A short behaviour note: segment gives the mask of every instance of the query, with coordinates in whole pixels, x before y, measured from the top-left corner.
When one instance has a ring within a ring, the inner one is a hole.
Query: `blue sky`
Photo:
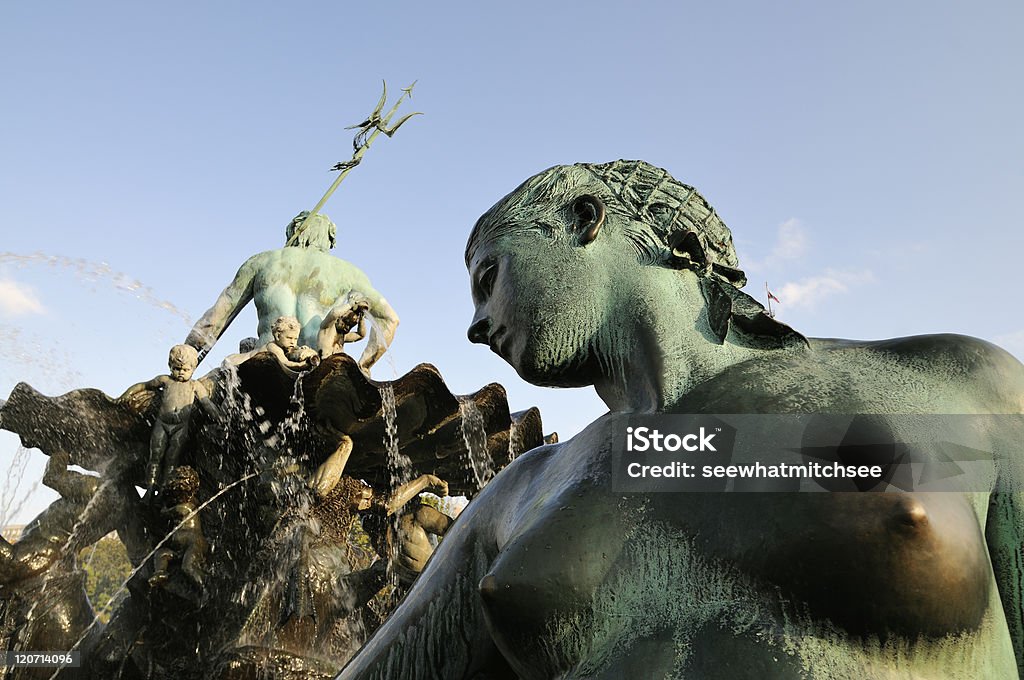
[[[283,227],[295,213],[313,205],[334,177],[326,169],[351,153],[349,130],[372,109],[384,78],[393,90],[419,79],[410,107],[423,112],[391,139],[381,138],[324,209],[339,226],[338,255],[362,267],[403,318],[393,349],[373,375],[387,379],[425,361],[438,366],[455,393],[468,393],[493,380],[506,385],[514,410],[539,405],[548,428],[569,436],[604,411],[591,390],[546,390],[525,385],[496,355],[464,338],[472,307],[461,253],[475,218],[529,175],[558,163],[643,158],[698,187],[732,229],[752,293],[763,299],[765,281],[780,298],[779,316],[808,335],[870,339],[949,330],[994,340],[1024,358],[1024,318],[1017,277],[1024,251],[1024,97],[1020,83],[1024,7],[1019,3],[832,3],[528,2],[510,3],[192,3],[4,3],[0,16],[0,343],[0,394],[22,379],[51,394],[91,385],[112,394],[166,370],[166,352],[211,303],[247,255],[283,245]],[[43,455],[29,458],[20,490],[4,489],[0,509],[42,476]],[[237,319],[214,360],[256,327],[252,311]],[[54,497],[37,489],[9,521],[26,521]],[[2,434],[2,470],[17,451],[14,437]]]

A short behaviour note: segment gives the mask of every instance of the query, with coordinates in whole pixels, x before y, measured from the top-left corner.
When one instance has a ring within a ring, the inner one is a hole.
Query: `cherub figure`
[[[354,294],[344,303],[332,309],[323,320],[317,338],[321,357],[325,358],[343,352],[344,344],[359,341],[365,337],[365,314],[369,308],[369,302],[362,296]]]
[[[434,475],[427,474],[397,488],[389,497],[383,497],[371,487],[360,481],[346,477],[341,481],[349,494],[351,510],[361,515],[363,527],[369,536],[378,554],[391,561],[391,565],[402,586],[408,587],[423,570],[434,549],[428,535],[443,536],[455,520],[435,508],[419,501],[419,494],[429,491],[443,497],[448,495],[448,483]],[[397,537],[390,517],[401,511],[397,525]]]
[[[300,323],[295,317],[281,316],[274,321],[272,327],[273,341],[258,346],[258,338],[246,338],[240,342],[239,353],[227,356],[224,360],[225,366],[238,365],[261,352],[270,352],[282,367],[292,370],[300,371],[307,370],[319,364],[320,355],[309,346],[298,346],[298,338],[301,331]]]
[[[174,531],[166,546],[157,551],[154,557],[154,572],[149,580],[150,586],[159,586],[168,579],[170,562],[177,557],[181,556],[181,569],[200,589],[204,589],[203,572],[208,545],[203,533],[199,516],[196,512],[199,481],[198,473],[191,466],[181,466],[176,468],[166,484],[162,495],[166,500],[160,514],[170,517]]]
[[[160,375],[148,381],[130,386],[118,400],[123,401],[144,390],[161,390],[160,405],[150,442],[150,458],[147,470],[147,489],[145,499],[151,502],[158,483],[164,484],[176,466],[187,438],[193,406],[197,401],[210,416],[219,419],[221,413],[211,399],[209,390],[203,382],[191,379],[198,362],[197,350],[187,345],[177,345],[171,348],[168,361],[170,375]]]
[[[270,352],[282,367],[292,370],[307,370],[317,365],[320,359],[319,354],[309,346],[298,346],[298,340],[301,329],[301,325],[295,317],[287,316],[281,316],[276,319],[272,327],[274,340],[261,346],[246,354],[235,355],[228,360],[234,363],[239,363],[260,352]]]

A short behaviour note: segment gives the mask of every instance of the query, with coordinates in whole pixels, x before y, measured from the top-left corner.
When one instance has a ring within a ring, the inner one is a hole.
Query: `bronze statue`
[[[537,408],[510,414],[504,390],[494,383],[464,397],[451,394],[437,370],[426,363],[391,383],[374,383],[347,353],[331,355],[301,378],[264,352],[238,366],[237,382],[216,387],[217,404],[226,417],[213,423],[203,409],[193,409],[191,427],[180,461],[198,471],[200,484],[194,501],[178,502],[173,483],[164,487],[156,505],[143,506],[135,488],[143,485],[153,423],[160,405],[148,389],[121,402],[88,388],[49,398],[20,383],[0,409],[3,427],[19,436],[24,446],[55,453],[83,469],[104,471],[100,477],[80,475],[88,487],[74,507],[64,498],[44,513],[46,531],[30,532],[44,548],[63,545],[74,532],[67,554],[116,528],[135,570],[108,608],[110,622],[93,624],[81,646],[84,677],[240,678],[271,671],[299,680],[333,676],[365,641],[391,603],[369,602],[384,584],[391,552],[371,565],[373,548],[353,550],[350,529],[359,510],[336,488],[340,475],[366,479],[386,499],[390,494],[383,386],[393,391],[398,450],[411,459],[414,476],[429,472],[451,483],[452,495],[473,495],[477,489],[465,461],[460,405],[472,401],[484,420],[488,459],[499,469],[512,456],[542,443],[542,425]],[[74,623],[59,639],[70,646],[93,620],[76,570],[66,583],[56,578],[72,560],[57,560],[45,575],[10,584],[2,623],[29,620],[25,640],[57,634],[66,621]],[[411,503],[399,510],[397,533],[386,519],[382,545],[396,546],[413,574],[427,559],[431,534],[441,528]],[[193,512],[188,506],[194,505],[207,549],[199,574],[203,588],[184,570],[188,533],[196,524],[182,526],[183,536],[169,532]],[[46,595],[60,595],[60,606],[45,611],[69,612],[76,601],[82,616],[43,617],[36,587],[47,577]],[[56,459],[47,477],[79,476]],[[159,511],[171,504],[176,520]],[[60,649],[55,644],[18,649]],[[153,551],[170,550],[155,561]]]
[[[29,524],[18,541],[13,545],[0,537],[0,576],[5,584],[25,580],[42,574],[57,561],[74,558],[73,548],[91,544],[82,540],[88,532],[91,538],[96,532],[92,526],[80,538],[76,528],[88,504],[100,487],[100,478],[67,470],[70,456],[66,452],[58,451],[48,458],[42,483],[60,493],[60,497]],[[112,529],[103,526],[108,530],[94,538],[99,538]]]
[[[383,296],[372,287],[367,276],[354,265],[329,254],[336,242],[336,226],[323,214],[308,214],[303,210],[286,227],[287,246],[257,254],[249,258],[238,270],[233,280],[193,328],[185,342],[205,355],[241,310],[251,301],[255,302],[259,320],[258,330],[260,347],[273,342],[273,324],[281,317],[296,317],[300,327],[297,343],[301,346],[316,346],[324,318],[334,309],[345,302],[354,291],[368,302],[368,313],[377,321],[358,363],[366,372],[385,353],[393,338],[399,322],[398,315]]]
[[[196,349],[188,345],[176,345],[170,349],[168,364],[171,371],[169,375],[160,375],[148,381],[132,385],[119,397],[119,401],[127,402],[135,395],[147,390],[159,391],[159,410],[154,422],[150,446],[150,455],[147,471],[145,501],[151,502],[158,486],[166,483],[178,463],[187,438],[194,404],[198,402],[209,415],[215,418],[219,417],[219,410],[210,398],[210,389],[203,380],[191,380],[198,362]]]
[[[236,365],[261,352],[269,352],[283,368],[294,371],[302,371],[310,369],[319,363],[320,356],[316,351],[307,346],[299,346],[298,342],[301,326],[298,320],[292,316],[283,316],[277,318],[271,326],[273,340],[259,347],[254,347],[248,351],[226,357],[226,363]]]
[[[251,256],[181,345],[171,349],[170,373],[132,387],[117,401],[92,388],[48,398],[21,382],[0,406],[0,422],[26,446],[56,455],[51,472],[82,482],[83,493],[68,489],[28,532],[22,545],[0,544],[0,572],[5,573],[2,634],[10,640],[8,621],[23,623],[17,649],[60,650],[81,639],[82,669],[67,669],[73,677],[220,678],[224,680],[268,676],[306,680],[333,677],[394,605],[371,599],[381,589],[391,562],[402,586],[413,580],[452,521],[444,513],[409,500],[428,487],[460,495],[477,494],[481,482],[465,463],[464,406],[469,404],[480,425],[480,455],[496,469],[544,439],[538,409],[510,412],[504,389],[494,382],[469,395],[453,395],[435,367],[423,363],[395,381],[373,382],[368,371],[392,341],[399,317],[358,268],[328,254],[335,243],[335,225],[319,210],[380,133],[390,136],[410,117],[391,118],[412,87],[384,114],[385,95],[357,132],[352,160],[338,165],[339,177],[312,210],[299,213],[287,226],[285,247]],[[75,550],[116,527],[133,567],[108,601],[109,623],[93,618],[74,561]],[[234,363],[195,382],[191,377],[200,359],[250,300],[256,304],[259,337],[241,342]],[[355,517],[362,514],[384,560],[351,547]],[[380,492],[370,504],[361,485],[355,501],[337,484],[342,475],[367,479]],[[406,460],[413,483],[391,490],[395,459]],[[342,350],[368,333],[368,342],[358,362]],[[144,486],[157,503],[142,507],[135,486]],[[68,463],[104,473],[100,478],[69,472]],[[71,586],[59,586],[66,570]]]
[[[728,229],[700,193],[645,162],[621,161],[554,167],[527,180],[479,218],[465,250],[476,310],[469,332],[471,341],[487,344],[530,383],[557,386],[594,386],[611,411],[569,441],[542,447],[516,459],[470,503],[400,607],[338,677],[344,680],[379,678],[805,678],[1012,678],[1024,669],[1024,499],[1020,484],[1024,477],[1024,366],[998,347],[966,336],[936,335],[867,342],[807,338],[773,319],[739,288],[745,283]],[[998,477],[987,493],[613,493],[611,483],[611,445],[634,413],[713,413],[1008,414],[982,433],[995,455]]]
[[[164,488],[164,506],[160,512],[170,519],[170,532],[169,545],[159,549],[154,556],[154,571],[148,580],[151,586],[160,586],[170,577],[169,567],[172,560],[179,559],[181,571],[198,587],[201,593],[204,589],[204,569],[208,547],[197,510],[198,502],[199,476],[191,466],[178,466]]]
[[[421,475],[416,479],[399,486],[392,493],[384,495],[359,480],[343,478],[351,509],[360,515],[363,527],[371,539],[378,555],[389,563],[401,586],[407,589],[422,571],[434,549],[429,536],[443,537],[452,524],[453,519],[439,510],[420,501],[419,495],[424,492],[431,492],[441,497],[448,496],[448,483],[433,475]],[[393,523],[392,516],[399,513],[398,521]]]
[[[317,340],[321,356],[326,357],[343,351],[345,344],[359,341],[365,337],[365,314],[369,308],[369,302],[357,295],[352,295],[348,301],[331,310],[322,322]]]

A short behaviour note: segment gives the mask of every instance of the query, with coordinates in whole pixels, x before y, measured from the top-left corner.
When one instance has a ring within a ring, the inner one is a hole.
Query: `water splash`
[[[0,324],[0,344],[5,348],[0,364],[14,364],[29,370],[36,387],[45,391],[69,390],[82,381],[82,374],[73,368],[73,363],[65,346],[59,346],[14,327]],[[19,516],[27,504],[35,498],[41,483],[36,481],[19,497],[19,491],[32,456],[29,450],[19,445],[15,449],[5,472],[3,485],[0,489],[0,527],[5,526]]]
[[[6,527],[10,520],[19,515],[27,501],[34,496],[41,482],[37,479],[24,493],[20,500],[16,500],[31,456],[31,451],[19,445],[16,450],[7,471],[7,475],[2,488],[2,497],[0,497],[0,527]]]
[[[210,373],[215,376],[215,381],[219,383],[223,395],[219,405],[226,426],[233,432],[241,433],[244,441],[243,450],[251,450],[251,445],[256,441],[252,430],[256,430],[265,435],[271,428],[270,421],[262,417],[264,414],[262,409],[253,405],[251,397],[242,387],[237,365],[225,362],[222,367]],[[230,446],[231,442],[225,442]]]
[[[289,589],[306,587],[311,562],[315,557],[314,547],[323,529],[316,513],[316,500],[303,471],[309,464],[308,453],[298,446],[308,422],[305,404],[303,382],[306,372],[300,372],[294,383],[286,416],[275,427],[261,407],[253,405],[250,396],[242,390],[236,365],[225,366],[225,410],[232,414],[232,430],[244,433],[241,453],[249,457],[251,465],[272,475],[265,486],[273,498],[269,505],[280,509],[281,514],[260,550],[272,550],[273,555],[253,566],[253,570],[240,589],[231,595],[231,600],[248,612],[239,636],[239,645],[274,649],[286,623],[280,619],[286,607],[293,607],[303,595]],[[270,656],[258,661],[260,677],[269,677],[272,673]],[[241,516],[243,531],[247,531],[247,517]]]
[[[139,562],[132,570],[120,586],[112,595],[109,602],[95,614],[93,621],[84,629],[82,634],[70,648],[68,652],[76,650],[100,620],[101,616],[109,610],[113,604],[117,603],[120,595],[126,590],[129,582],[141,569],[145,567],[161,547],[183,526],[205,508],[234,487],[248,480],[258,476],[259,472],[252,472],[227,485],[197,507],[168,532]],[[55,680],[67,664],[61,664],[48,679]]]
[[[74,367],[81,364],[73,361],[65,345],[55,345],[50,341],[24,332],[18,328],[0,324],[0,342],[6,349],[0,361],[10,365],[30,368],[35,386],[46,391],[69,390],[82,383],[83,375]],[[190,316],[171,303],[158,297],[152,289],[128,274],[115,270],[106,263],[37,252],[26,254],[3,251],[0,255],[0,267],[7,265],[20,269],[36,265],[69,270],[78,278],[88,283],[103,281],[147,304],[170,313],[191,327]],[[0,516],[3,525],[16,516],[39,488],[37,482],[15,506],[12,499],[26,470],[20,450],[15,453],[7,474],[0,503],[5,504]],[[38,384],[37,379],[42,379],[43,385]]]
[[[305,483],[305,477],[293,474],[271,485],[278,503],[285,508],[273,532],[265,540],[257,555],[267,555],[266,550],[272,550],[272,554],[254,566],[241,589],[231,598],[248,612],[238,638],[238,645],[270,649],[276,648],[278,637],[285,625],[282,616],[288,607],[296,607],[304,592],[290,589],[304,589],[308,586],[310,556],[313,545],[320,532],[320,526],[313,516],[312,495]],[[259,661],[261,677],[271,677],[270,657]],[[295,614],[294,609],[288,618]]]
[[[72,270],[75,275],[88,282],[105,281],[112,283],[115,287],[152,306],[162,309],[183,320],[186,325],[191,326],[192,321],[189,315],[171,303],[158,297],[151,288],[127,274],[114,269],[104,262],[97,263],[78,258],[73,258],[36,252],[26,255],[5,251],[0,253],[0,265],[9,264],[22,268],[29,265],[40,264],[55,268],[59,267]]]
[[[219,405],[226,430],[235,434],[224,441],[224,450],[217,470],[223,470],[223,460],[242,460],[258,469],[264,468],[270,461],[260,460],[253,454],[273,445],[280,436],[272,430],[273,426],[262,408],[253,404],[251,397],[242,387],[237,365],[225,362],[221,368],[215,370],[222,394]],[[243,516],[240,520],[246,525],[247,519]]]
[[[469,398],[459,398],[459,405],[461,423],[460,426],[463,439],[467,452],[469,464],[477,484],[477,491],[483,488],[497,472],[488,451],[486,427],[483,415],[478,406]]]
[[[82,374],[77,370],[71,356],[67,350],[67,343],[59,345],[33,334],[27,333],[16,327],[0,324],[0,344],[5,348],[0,361],[29,369],[33,376],[33,381],[37,375],[45,380],[42,389],[47,390],[55,388],[70,389],[82,382]]]

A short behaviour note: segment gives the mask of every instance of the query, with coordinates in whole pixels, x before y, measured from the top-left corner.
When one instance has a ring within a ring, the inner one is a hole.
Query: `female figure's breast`
[[[978,629],[988,605],[992,573],[979,521],[966,495],[957,493],[826,493],[818,494],[733,494],[714,498],[715,508],[704,509],[705,526],[697,528],[697,545],[715,557],[735,563],[739,570],[801,604],[813,618],[827,619],[852,634],[936,636]]]
[[[574,496],[566,493],[550,500],[515,532],[479,585],[492,637],[522,677],[557,677],[618,637],[652,636],[650,649],[662,649],[652,641],[675,639],[709,608],[696,591],[709,590],[703,580],[711,574],[731,574],[747,585],[731,591],[737,597],[759,599],[764,624],[771,625],[772,611],[779,624],[791,614],[817,622],[825,630],[835,627],[853,636],[933,638],[980,629],[990,601],[992,573],[978,519],[968,498],[962,494],[844,493],[805,493],[657,494],[624,499],[591,490]],[[654,534],[662,537],[652,551],[665,557],[661,575],[643,552]],[[725,617],[732,606],[723,599],[720,610]],[[616,620],[602,620],[621,608]],[[662,650],[671,658],[672,643]],[[725,590],[711,600],[729,597]],[[688,573],[695,567],[706,574]]]

